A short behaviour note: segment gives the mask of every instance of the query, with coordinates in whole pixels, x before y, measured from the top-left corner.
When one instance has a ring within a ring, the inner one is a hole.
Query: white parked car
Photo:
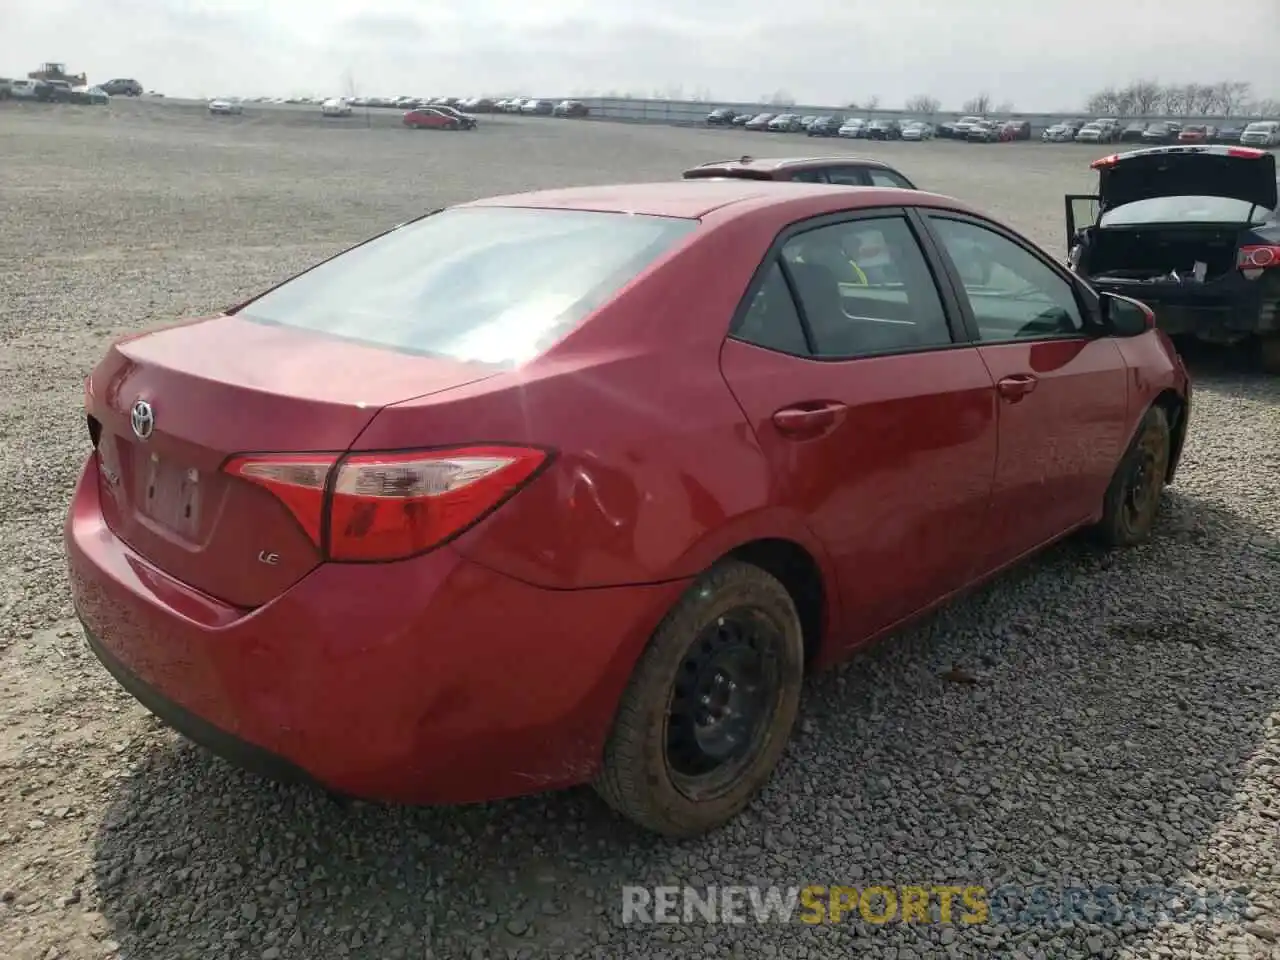
[[[243,113],[243,108],[241,103],[237,100],[219,98],[210,101],[208,107],[210,114],[217,115],[239,115]]]
[[[934,129],[932,125],[923,121],[912,121],[902,126],[901,139],[905,141],[922,141],[934,139]]]
[[[858,139],[866,137],[866,121],[862,119],[850,119],[841,125],[836,134],[842,138]]]
[[[1240,138],[1240,145],[1252,147],[1266,148],[1280,145],[1280,122],[1274,121],[1258,121],[1248,124],[1245,128]]]
[[[352,105],[348,102],[339,98],[331,98],[324,101],[321,105],[321,112],[323,117],[347,117],[351,116],[353,112]]]
[[[1102,125],[1096,122],[1090,122],[1081,127],[1075,136],[1075,141],[1083,143],[1099,143],[1104,142],[1107,136],[1107,131]]]

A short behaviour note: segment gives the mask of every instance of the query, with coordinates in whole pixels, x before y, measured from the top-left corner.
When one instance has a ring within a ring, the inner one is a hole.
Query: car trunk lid
[[[113,346],[86,386],[86,406],[99,457],[104,519],[120,538],[163,571],[219,600],[247,608],[259,606],[284,591],[321,561],[320,550],[283,503],[259,486],[221,472],[230,455],[249,452],[291,453],[347,450],[379,410],[390,404],[482,380],[494,374],[493,367],[370,347],[291,328],[265,324],[233,316],[219,316],[123,340]]]
[[[1153,148],[1108,156],[1095,161],[1091,166],[1099,173],[1099,194],[1102,212],[1137,201],[1161,197],[1184,196],[1211,196],[1235,199],[1269,209],[1277,206],[1276,162],[1273,154],[1252,148],[1196,145]]]

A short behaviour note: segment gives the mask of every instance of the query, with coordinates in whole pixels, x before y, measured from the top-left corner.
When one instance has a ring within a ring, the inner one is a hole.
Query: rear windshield
[[[697,228],[698,221],[631,214],[495,207],[451,209],[411,222],[312,269],[248,304],[238,314],[251,320],[308,330],[387,348],[509,366],[530,360],[559,340],[678,241]]]
[[[1232,198],[1201,196],[1169,196],[1139,200],[1111,209],[1103,214],[1100,220],[1101,227],[1177,223],[1262,223],[1270,219],[1275,212]]]
[[[1253,133],[1258,133],[1269,132],[1277,127],[1275,123],[1267,121],[1250,123],[1246,127],[1244,132]]]

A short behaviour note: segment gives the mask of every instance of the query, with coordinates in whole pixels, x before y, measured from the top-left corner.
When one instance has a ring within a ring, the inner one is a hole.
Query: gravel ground
[[[311,112],[253,109],[244,118],[208,119],[199,107],[125,102],[105,109],[0,105],[0,471],[0,957],[242,958],[665,957],[1280,957],[1280,383],[1203,360],[1187,457],[1152,544],[1110,557],[1069,542],[900,637],[809,683],[801,731],[768,792],[726,831],[694,843],[660,843],[616,821],[588,790],[462,809],[343,808],[311,792],[260,782],[183,743],[123,694],[84,649],[66,598],[59,535],[68,493],[88,444],[80,415],[81,380],[115,334],[222,306],[358,239],[428,208],[489,193],[573,183],[668,177],[695,161],[750,152],[810,152],[816,144],[741,133],[495,118],[473,134],[408,133],[388,119],[323,122]],[[1157,883],[1233,895],[1248,906],[1214,923],[1177,910],[1162,920],[1001,914],[1003,922],[970,927],[914,924],[623,926],[620,915],[622,884],[864,884],[878,882],[1135,888]],[[1059,249],[1063,192],[1088,188],[1088,149],[1031,144],[983,147],[941,144],[856,146],[893,159],[922,184],[972,199]],[[942,679],[954,663],[977,683]]]

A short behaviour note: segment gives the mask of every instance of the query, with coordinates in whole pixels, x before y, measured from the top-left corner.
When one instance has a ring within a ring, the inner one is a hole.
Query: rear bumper
[[[1264,280],[1247,280],[1243,276],[1233,275],[1219,282],[1202,285],[1188,285],[1090,280],[1095,289],[1133,297],[1147,304],[1155,311],[1158,327],[1172,336],[1193,336],[1207,341],[1229,343],[1252,335],[1278,333],[1275,307],[1270,301],[1276,295],[1271,284]]]
[[[72,596],[92,648],[109,672],[145,706],[191,739],[240,764],[281,780],[312,780],[340,794],[393,802],[459,804],[581,784],[594,777],[619,697],[647,638],[685,583],[562,591],[535,588],[465,560],[446,548],[405,562],[379,565],[321,565],[273,601],[250,612],[228,606],[168,577],[118,539],[102,520],[96,459],[90,458],[77,485],[64,533]]]

